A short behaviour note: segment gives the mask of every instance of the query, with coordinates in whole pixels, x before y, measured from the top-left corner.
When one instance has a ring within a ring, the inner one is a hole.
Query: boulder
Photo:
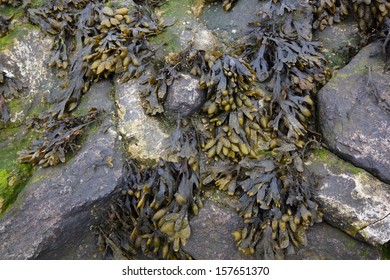
[[[343,161],[333,154],[324,149],[320,149],[310,156],[305,164],[306,170],[306,176],[313,186],[316,186],[315,194],[315,198],[319,205],[326,221],[354,237],[358,238],[376,246],[386,244],[390,239],[390,186],[380,181],[364,170],[356,167],[349,163]]]
[[[164,140],[169,136],[163,124],[155,117],[146,114],[142,106],[140,94],[142,87],[137,80],[131,80],[125,83],[119,84],[116,87],[115,94],[117,109],[117,114],[119,118],[118,123],[118,131],[127,143],[127,150],[131,157],[136,159],[158,161],[160,157],[163,157],[163,150],[162,148]]]
[[[330,150],[345,160],[368,171],[385,182],[390,183],[390,140],[389,136],[390,126],[390,93],[389,88],[390,78],[388,74],[384,72],[385,63],[382,54],[381,42],[374,42],[361,50],[352,60],[349,64],[339,71],[335,75],[318,93],[318,123],[322,133],[324,141]]]
[[[206,91],[198,89],[199,85],[199,81],[189,75],[181,74],[179,78],[174,81],[169,90],[165,104],[165,108],[164,108],[167,113],[175,118],[180,117],[178,116],[185,117],[191,115],[199,110],[205,101],[206,95]]]
[[[70,159],[64,164],[44,169],[40,168],[34,174],[11,208],[6,213],[0,221],[0,259],[91,259],[99,257],[91,230],[91,226],[95,224],[94,209],[98,209],[106,206],[117,185],[117,181],[121,175],[124,158],[113,121],[107,114],[103,119],[103,123],[90,131],[85,139],[81,149]],[[92,86],[90,91],[84,98],[90,99],[84,102],[85,106],[93,103],[97,109],[106,109],[113,111],[114,102],[107,98],[108,90],[112,87],[106,81]],[[100,98],[101,102],[95,101]]]

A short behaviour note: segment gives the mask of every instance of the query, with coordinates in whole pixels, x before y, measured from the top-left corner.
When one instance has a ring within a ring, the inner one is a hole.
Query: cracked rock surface
[[[319,204],[324,215],[325,220],[340,229],[355,237],[365,241],[373,245],[382,245],[386,243],[390,240],[390,185],[384,183],[377,179],[367,172],[348,163],[338,158],[333,154],[323,149],[318,151],[311,156],[306,163],[307,177],[316,188],[316,200]]]

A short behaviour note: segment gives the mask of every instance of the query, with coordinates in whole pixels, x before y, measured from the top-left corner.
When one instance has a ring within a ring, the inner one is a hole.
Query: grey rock
[[[390,240],[390,186],[380,181],[362,169],[355,167],[349,163],[345,162],[326,150],[318,150],[306,161],[306,176],[313,186],[316,186],[315,198],[324,214],[324,219],[331,224],[354,237],[367,242],[375,246],[384,244]]]
[[[323,30],[316,30],[313,35],[314,40],[318,40],[322,42],[323,48],[321,51],[333,67],[344,67],[358,51],[362,45],[362,39],[360,35],[358,25],[355,19],[348,19],[338,23],[327,27]]]
[[[26,89],[20,98],[12,100],[13,104],[11,112],[11,122],[22,122],[25,118],[33,112],[39,112],[39,108],[42,108],[42,100],[51,101],[54,97],[53,93],[61,92],[59,88],[60,81],[55,76],[51,69],[48,65],[51,57],[51,49],[53,42],[53,38],[46,36],[41,32],[35,29],[31,30],[27,26],[22,26],[19,31],[21,38],[16,37],[10,45],[0,52],[0,61],[6,70],[11,73],[25,85]]]
[[[381,255],[378,249],[366,243],[357,240],[345,233],[335,228],[324,222],[322,223],[316,224],[312,227],[308,229],[307,233],[308,245],[299,249],[296,254],[288,256],[287,259],[312,260],[374,260],[381,259]]]
[[[359,167],[363,168],[384,181],[390,184],[390,140],[389,136],[390,126],[390,94],[389,87],[390,79],[388,74],[384,72],[384,60],[381,53],[381,42],[375,42],[362,49],[347,66],[340,70],[318,93],[318,101],[319,125],[326,144],[335,154]],[[370,75],[372,83],[368,85]]]
[[[118,135],[114,128],[111,118],[106,117],[101,126],[95,131],[91,131],[85,140],[80,151],[64,164],[44,169],[38,169],[30,180],[13,205],[0,220],[0,259],[88,259],[99,258],[99,254],[94,247],[93,234],[90,227],[97,221],[92,212],[105,206],[114,191],[121,173],[124,157],[119,146]],[[105,102],[85,101],[89,103],[102,104],[107,107],[105,96],[109,93],[102,90],[94,91],[93,86],[91,89],[94,95],[86,95],[85,98],[98,99],[100,95]],[[108,163],[112,157],[112,166]],[[98,87],[106,83],[94,85]],[[110,101],[111,109],[114,103]]]
[[[181,74],[181,76],[173,82],[169,90],[165,104],[165,111],[170,115],[176,117],[180,116],[185,117],[190,115],[198,111],[201,107],[205,101],[206,95],[205,91],[198,89],[199,85],[198,80],[190,76],[185,74]]]
[[[163,151],[162,147],[164,141],[168,136],[163,126],[156,117],[153,117],[146,114],[141,104],[140,92],[142,91],[142,87],[137,80],[130,80],[130,81],[116,86],[115,94],[117,109],[117,114],[119,118],[118,123],[118,130],[119,132],[127,143],[127,150],[132,157],[135,158],[145,160],[153,160],[157,161],[161,157],[163,157]]]
[[[234,231],[243,228],[243,219],[237,213],[234,206],[238,201],[224,193],[217,191],[209,191],[205,193],[204,208],[200,209],[199,214],[190,220],[191,232],[191,236],[187,241],[187,245],[182,248],[195,259],[212,259],[216,260],[229,259],[233,260],[246,259],[253,259],[253,257],[246,257],[237,250],[236,243],[231,234]]]

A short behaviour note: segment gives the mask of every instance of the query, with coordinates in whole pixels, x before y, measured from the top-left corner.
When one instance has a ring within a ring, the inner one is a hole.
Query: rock
[[[195,31],[193,42],[193,49],[197,50],[212,51],[216,49],[216,47],[220,45],[220,44],[216,36],[210,30],[202,29],[202,26]]]
[[[297,254],[288,256],[287,259],[312,260],[374,260],[381,259],[381,255],[378,249],[363,242],[356,240],[345,233],[335,228],[324,222],[316,225],[308,229],[307,233],[308,245],[300,249]]]
[[[165,104],[165,109],[168,114],[174,117],[180,116],[185,117],[190,115],[196,112],[200,109],[204,102],[206,97],[206,93],[202,90],[198,89],[199,85],[198,80],[190,76],[185,74],[181,74],[179,78],[175,80],[169,90]]]
[[[151,160],[158,161],[163,152],[162,148],[163,142],[168,136],[163,126],[156,117],[153,117],[146,114],[141,104],[140,94],[142,86],[135,80],[130,80],[130,81],[116,86],[115,96],[116,100],[118,117],[118,130],[124,139],[128,143],[127,150],[131,156],[131,157],[144,160]]]
[[[121,174],[124,156],[119,147],[118,136],[114,128],[114,124],[110,117],[106,117],[100,127],[92,129],[78,152],[64,164],[44,169],[40,168],[34,174],[11,208],[7,211],[0,221],[0,259],[76,259],[80,258],[91,259],[99,257],[95,248],[90,228],[96,221],[92,211],[106,206]],[[84,97],[92,100],[85,103],[102,104],[103,108],[99,106],[97,109],[109,108],[113,111],[113,102],[108,106],[107,91],[110,87],[104,82],[92,86],[91,92]],[[108,163],[112,157],[112,166]],[[101,98],[101,102],[93,100]]]
[[[381,54],[381,42],[375,42],[362,49],[347,66],[340,70],[318,93],[318,102],[319,124],[325,142],[329,149],[342,158],[370,172],[385,182],[390,183],[390,140],[389,136],[390,126],[390,91],[388,90],[390,81],[388,74],[384,73],[384,59]]]
[[[322,52],[332,67],[339,68],[345,66],[358,51],[362,45],[362,39],[359,33],[359,29],[356,20],[352,19],[347,19],[327,27],[323,30],[316,30],[313,35],[314,40],[318,40],[322,42],[323,46]]]
[[[238,214],[235,209],[234,204],[239,202],[223,192],[209,190],[205,193],[204,208],[199,210],[199,214],[190,220],[191,232],[191,236],[188,240],[184,250],[188,253],[195,259],[207,259],[222,260],[230,259],[234,260],[253,259],[253,257],[246,257],[237,250],[236,243],[231,234],[234,231],[243,227],[243,220]]]
[[[316,151],[308,160],[305,165],[307,173],[306,176],[313,186],[316,186],[315,198],[324,214],[324,219],[329,223],[355,237],[365,241],[375,246],[384,244],[390,240],[390,186],[380,181],[367,172],[344,161],[324,149]]]
[[[54,93],[60,93],[59,86],[61,82],[55,76],[52,70],[48,65],[51,58],[51,49],[53,42],[53,38],[45,35],[41,32],[28,25],[22,25],[14,30],[9,36],[14,37],[10,44],[4,47],[0,53],[0,60],[6,70],[11,73],[25,85],[26,89],[20,98],[7,102],[10,110],[11,118],[11,122],[23,122],[26,116],[40,113],[44,108],[44,100],[51,102],[59,97]]]

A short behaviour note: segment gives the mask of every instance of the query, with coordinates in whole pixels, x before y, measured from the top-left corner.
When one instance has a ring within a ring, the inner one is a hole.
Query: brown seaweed
[[[163,27],[158,18],[154,13],[151,6],[134,4],[131,9],[127,8],[112,9],[99,2],[79,1],[58,1],[52,1],[39,8],[32,8],[28,10],[29,18],[32,23],[40,26],[45,33],[55,36],[53,47],[53,55],[49,65],[68,72],[68,81],[63,84],[64,90],[63,97],[59,104],[55,104],[51,110],[54,115],[59,114],[60,117],[65,113],[75,109],[83,93],[87,91],[91,83],[115,74],[120,75],[122,81],[141,76],[153,53],[148,43],[148,38],[162,32]],[[73,49],[77,52],[71,61]]]
[[[145,253],[152,253],[162,259],[192,259],[189,255],[183,251],[181,246],[184,246],[191,233],[189,222],[190,213],[197,215],[199,207],[203,207],[199,196],[200,192],[200,184],[197,173],[192,170],[187,161],[177,163],[161,161],[156,168],[140,170],[137,164],[129,160],[124,167],[122,178],[119,183],[121,194],[112,205],[102,224],[98,227],[100,232],[100,248],[105,255],[110,254],[116,259],[123,257],[132,258],[138,249]]]
[[[70,152],[75,152],[79,147],[75,141],[80,135],[86,126],[96,121],[98,112],[94,109],[91,109],[89,113],[83,116],[77,117],[68,117],[58,120],[49,115],[39,118],[32,119],[30,122],[30,127],[35,129],[42,137],[32,142],[32,147],[18,152],[19,156],[18,161],[22,163],[29,163],[33,165],[39,165],[43,167],[53,166],[66,161],[66,155]]]

